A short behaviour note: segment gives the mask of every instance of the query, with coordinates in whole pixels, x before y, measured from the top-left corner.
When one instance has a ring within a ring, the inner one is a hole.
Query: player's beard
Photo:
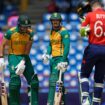
[[[52,25],[52,29],[55,30],[59,30],[61,27],[60,23],[59,25]]]
[[[61,21],[59,20],[53,20],[51,21],[52,27],[52,29],[55,30],[59,30],[61,26]]]
[[[28,32],[29,28],[21,28],[20,26],[19,30],[21,34],[29,33]]]

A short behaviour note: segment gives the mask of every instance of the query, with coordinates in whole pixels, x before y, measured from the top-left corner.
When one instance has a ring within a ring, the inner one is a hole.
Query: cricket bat
[[[61,79],[62,77],[62,71],[60,70],[58,82],[57,80],[56,85],[55,94],[54,101],[54,105],[60,105],[61,103],[62,95],[62,91],[63,83]]]
[[[8,105],[7,99],[7,95],[5,83],[4,78],[4,72],[2,70],[1,77],[1,101],[2,105]]]

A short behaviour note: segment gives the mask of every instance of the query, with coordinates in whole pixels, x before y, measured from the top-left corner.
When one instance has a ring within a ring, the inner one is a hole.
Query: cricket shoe
[[[89,99],[87,98],[85,99],[83,99],[82,105],[91,105]]]

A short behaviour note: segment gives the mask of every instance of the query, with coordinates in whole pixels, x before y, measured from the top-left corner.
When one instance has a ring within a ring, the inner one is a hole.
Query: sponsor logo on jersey
[[[68,38],[69,36],[70,35],[65,35],[65,38]]]
[[[14,65],[12,65],[11,68],[13,71],[15,69]]]

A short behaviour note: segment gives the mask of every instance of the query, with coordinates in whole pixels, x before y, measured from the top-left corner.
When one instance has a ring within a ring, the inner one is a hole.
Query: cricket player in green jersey
[[[70,37],[68,31],[61,25],[62,17],[61,19],[61,14],[59,13],[53,13],[50,18],[51,23],[52,25],[52,29],[50,35],[50,43],[47,50],[47,53],[42,56],[44,63],[47,63],[50,57],[51,54],[52,58],[50,60],[50,66],[51,70],[49,82],[49,89],[48,98],[47,105],[53,105],[54,103],[54,99],[55,91],[56,81],[58,80],[59,76],[59,70],[63,70],[62,72],[65,72],[67,68],[68,64],[68,59],[67,57],[69,53],[70,41]],[[64,87],[63,85],[63,89],[62,93],[63,92],[61,104],[63,105],[65,104],[64,99]],[[62,82],[64,79],[64,73],[62,75]]]
[[[8,30],[5,35],[3,39],[3,41],[0,47],[0,69],[2,69],[3,68],[5,64],[4,59],[4,53],[3,55],[5,45],[8,44],[9,46],[9,53],[8,57],[9,67],[10,74],[9,91],[9,105],[20,105],[20,91],[21,83],[20,76],[22,73],[25,77],[27,81],[29,86],[30,86],[31,95],[30,102],[31,100],[31,105],[38,105],[38,87],[39,83],[38,81],[37,74],[34,73],[34,70],[31,62],[29,56],[30,51],[33,40],[33,36],[34,34],[31,28],[31,23],[29,17],[28,17],[25,15],[20,15],[18,19],[17,27],[14,27]]]

